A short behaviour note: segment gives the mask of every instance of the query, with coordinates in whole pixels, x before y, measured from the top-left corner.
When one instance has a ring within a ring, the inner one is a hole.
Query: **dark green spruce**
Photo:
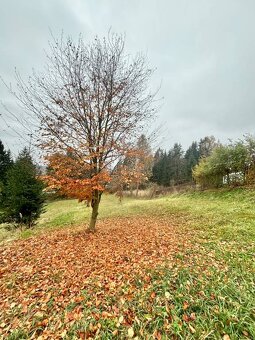
[[[33,226],[43,210],[44,202],[45,201],[43,191],[44,186],[42,182],[38,177],[38,172],[36,166],[33,162],[28,150],[25,148],[19,155],[11,168],[6,172],[6,183],[3,190],[4,194],[4,200],[2,203],[2,222],[4,222],[16,226],[20,226],[24,225],[29,228]]]

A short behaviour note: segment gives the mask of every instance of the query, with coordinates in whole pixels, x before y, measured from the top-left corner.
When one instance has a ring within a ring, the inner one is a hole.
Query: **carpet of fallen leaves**
[[[84,303],[82,308],[80,304],[85,298],[83,292],[90,295],[86,305],[91,308],[101,306],[100,314],[90,315],[94,318],[120,318],[118,307],[104,304],[106,295],[114,295],[127,281],[130,285],[137,275],[144,276],[148,268],[150,269],[162,264],[167,260],[171,263],[171,259],[181,248],[190,246],[189,235],[182,235],[177,225],[169,218],[157,218],[135,217],[133,218],[118,218],[100,221],[98,225],[98,231],[94,234],[88,234],[81,228],[68,229],[48,232],[47,234],[13,242],[0,248],[0,336],[6,338],[14,329],[25,329],[30,338],[43,339],[58,339],[65,338],[66,333],[75,321],[82,319],[84,312]],[[77,338],[89,338],[88,334],[77,332]],[[126,295],[127,300],[134,293],[131,288]],[[97,294],[93,289],[93,284],[98,286]],[[68,308],[73,304],[72,309]]]

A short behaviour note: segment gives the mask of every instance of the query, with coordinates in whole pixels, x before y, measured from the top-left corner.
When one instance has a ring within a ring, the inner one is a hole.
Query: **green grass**
[[[227,335],[232,339],[255,339],[255,284],[254,280],[255,226],[255,190],[241,189],[216,191],[198,192],[186,194],[177,194],[151,200],[142,200],[126,199],[120,204],[115,196],[105,195],[100,208],[100,219],[121,216],[141,215],[163,216],[174,220],[182,231],[191,237],[192,247],[181,249],[170,267],[166,260],[166,266],[152,270],[130,282],[124,282],[120,289],[111,294],[105,295],[103,308],[115,305],[134,330],[134,335],[141,339],[196,339],[220,339]],[[88,330],[98,339],[127,338],[127,326],[112,319],[92,316],[102,314],[102,307],[86,304],[89,300],[94,301],[91,296],[83,292],[86,299],[80,304],[84,304],[84,315],[82,320],[75,322],[64,337],[66,339],[76,339],[77,331],[87,334]],[[89,218],[90,210],[82,203],[78,204],[75,200],[63,200],[49,203],[45,214],[41,217],[37,229],[20,233],[19,237],[27,237],[49,229],[62,228],[66,226],[86,224]],[[100,292],[101,288],[95,282],[91,289],[95,294]],[[20,338],[21,334],[26,338],[21,328],[11,339]],[[133,293],[131,298],[127,298],[131,290]]]
[[[241,189],[229,190],[197,192],[186,194],[175,194],[153,200],[125,198],[121,204],[116,197],[112,195],[103,195],[99,213],[99,219],[118,217],[125,217],[137,215],[170,216],[185,216],[192,227],[200,231],[205,230],[207,235],[211,238],[219,238],[223,240],[228,240],[232,239],[247,242],[255,239],[255,190]],[[46,229],[64,228],[71,225],[86,225],[89,220],[91,209],[86,207],[86,204],[77,202],[77,200],[59,200],[48,203],[46,207],[46,211],[41,217],[36,227],[31,230],[12,232],[7,231],[2,227],[0,227],[0,241],[17,238],[18,237],[25,238],[44,231]]]
[[[171,215],[185,218],[187,223],[192,225],[192,228],[200,232],[204,231],[207,238],[214,239],[229,240],[244,242],[255,241],[255,191],[244,189],[231,190],[196,192],[188,194],[177,194],[151,200],[141,199],[137,200],[128,198],[125,198],[121,204],[116,197],[111,195],[104,195],[102,201],[100,208],[99,219],[117,217],[125,217],[137,215],[169,216],[171,219]],[[47,211],[41,218],[38,225],[39,229],[50,228],[55,228],[79,224],[85,224],[89,222],[90,210],[84,203],[77,203],[77,200],[63,200],[50,203],[47,207]]]

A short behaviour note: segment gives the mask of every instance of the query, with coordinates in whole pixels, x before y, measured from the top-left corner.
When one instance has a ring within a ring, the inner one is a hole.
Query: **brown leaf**
[[[230,340],[230,338],[228,334],[226,334],[223,336],[223,340]]]
[[[190,318],[193,322],[196,318],[196,316],[194,312],[190,314]]]
[[[155,299],[156,295],[154,291],[150,294],[150,298],[152,299]]]
[[[133,338],[134,336],[134,331],[132,327],[131,326],[128,330],[128,338]]]
[[[183,314],[182,320],[186,322],[189,322],[190,319],[188,315],[187,314]]]
[[[194,327],[192,327],[189,323],[189,328],[191,331],[193,335],[196,331]]]
[[[106,311],[103,311],[102,314],[103,319],[104,318],[108,318],[112,317],[112,314]]]
[[[0,310],[8,314],[12,308],[20,307],[24,314],[13,320],[8,329],[9,334],[15,327],[22,327],[28,332],[34,333],[33,318],[26,318],[29,311],[38,318],[37,322],[46,329],[51,324],[53,334],[49,338],[59,337],[66,330],[83,317],[83,308],[101,307],[101,311],[95,310],[90,317],[98,322],[102,318],[112,318],[117,322],[123,315],[123,322],[118,324],[130,327],[134,321],[140,322],[132,310],[127,308],[128,302],[133,300],[136,292],[132,284],[128,290],[123,291],[123,284],[130,284],[135,276],[143,276],[144,288],[150,291],[149,298],[153,300],[157,295],[151,288],[152,279],[147,270],[159,266],[165,257],[171,258],[181,241],[176,236],[175,230],[168,218],[137,217],[105,219],[98,223],[98,233],[91,235],[85,234],[81,228],[72,226],[64,230],[51,231],[46,234],[8,244],[0,248],[0,262],[4,263],[4,274],[7,283],[11,282],[14,273],[19,279],[18,284],[19,289],[11,290],[5,286],[1,287]],[[105,299],[108,294],[113,294],[117,291],[122,292],[117,306],[109,306]],[[93,338],[100,327],[91,322],[93,327],[86,336]],[[174,305],[168,305],[167,300],[172,298],[170,292],[165,292],[166,309],[170,312]],[[28,266],[36,269],[36,275],[30,275],[27,271]],[[67,306],[71,303],[78,304],[72,311],[67,312]],[[88,290],[88,299],[86,295],[86,302],[81,294],[82,290]],[[184,320],[194,320],[194,315],[184,316]],[[148,321],[153,317],[148,310]],[[129,261],[123,261],[123,258],[128,255]],[[143,338],[145,336],[142,331],[138,335]],[[5,326],[0,331],[7,332]],[[48,305],[48,301],[52,301],[52,305]],[[168,322],[170,326],[171,320],[170,316]],[[59,319],[63,315],[63,320]]]
[[[183,306],[184,311],[185,310],[189,307],[189,303],[186,301],[184,301]]]

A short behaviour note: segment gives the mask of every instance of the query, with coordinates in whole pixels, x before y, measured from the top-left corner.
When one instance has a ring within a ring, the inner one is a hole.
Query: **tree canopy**
[[[34,114],[40,122],[40,131],[39,144],[49,154],[48,158],[52,172],[47,178],[48,183],[59,187],[68,195],[82,199],[90,200],[92,208],[92,215],[89,230],[94,230],[98,212],[98,208],[104,187],[108,179],[107,174],[112,165],[131,148],[139,133],[143,130],[145,124],[154,114],[155,109],[153,103],[155,94],[150,92],[149,83],[153,70],[147,66],[147,62],[143,54],[138,54],[133,58],[125,53],[125,41],[123,36],[113,34],[101,40],[97,38],[90,44],[86,44],[81,36],[77,43],[70,38],[57,40],[51,45],[46,72],[42,75],[34,72],[27,84],[17,73],[19,91],[16,95],[25,109]]]
[[[222,184],[235,185],[248,183],[253,176],[254,170],[254,139],[247,135],[244,140],[239,140],[235,142],[231,142],[226,145],[218,145],[212,152],[210,156],[201,159],[198,165],[195,166],[193,170],[193,174],[195,181],[203,187],[216,187],[224,185]]]

